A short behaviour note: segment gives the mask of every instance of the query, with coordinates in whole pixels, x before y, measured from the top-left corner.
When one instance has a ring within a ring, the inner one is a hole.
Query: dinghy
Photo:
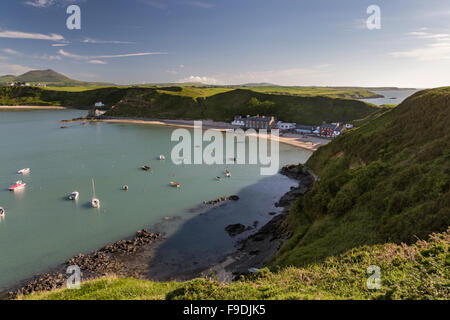
[[[15,191],[23,190],[26,185],[27,184],[20,180],[18,181],[16,181],[15,185],[11,186],[9,189],[9,190],[14,192]]]
[[[77,191],[73,191],[69,196],[69,200],[77,200],[79,197],[79,192]]]
[[[91,206],[94,208],[100,208],[100,201],[97,197],[96,199],[95,192],[95,185],[93,177],[92,179],[92,183],[93,197],[91,201]]]
[[[129,187],[126,185],[125,184],[122,188],[122,190],[127,191],[129,190]]]
[[[159,158],[159,160],[166,160],[165,156],[164,155],[160,155]]]
[[[3,218],[5,216],[6,212],[4,208],[2,207],[0,207],[0,218]]]
[[[174,182],[170,182],[170,185],[173,187],[180,188],[181,185],[178,183]]]
[[[16,173],[20,174],[25,175],[30,173],[30,168],[25,168],[20,170]]]
[[[151,169],[151,167],[145,165],[140,168],[145,171],[150,171]]]

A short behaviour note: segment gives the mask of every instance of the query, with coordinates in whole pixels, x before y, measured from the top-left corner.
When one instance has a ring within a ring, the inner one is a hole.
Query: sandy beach
[[[313,136],[308,136],[300,134],[284,133],[279,138],[279,142],[311,151],[316,151],[321,146],[329,143],[331,140]],[[118,118],[116,119],[100,119],[96,121],[115,123],[129,123],[134,124],[155,125],[179,127],[190,128],[194,128],[194,121],[186,120],[170,120],[138,119],[130,119]],[[230,125],[232,124],[221,122],[216,122],[209,120],[204,120],[202,123],[202,129],[213,129],[221,131],[224,131],[228,129],[236,129],[237,127]],[[270,134],[268,137],[270,140]]]
[[[56,106],[0,106],[0,110],[43,110],[62,110],[67,109],[66,107]]]

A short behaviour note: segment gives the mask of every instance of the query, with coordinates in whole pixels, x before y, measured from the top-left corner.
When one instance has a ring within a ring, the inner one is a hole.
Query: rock
[[[246,227],[244,225],[240,224],[233,224],[226,227],[225,230],[231,237],[234,237],[246,231]]]
[[[237,201],[240,199],[239,196],[235,195],[232,195],[228,197],[228,200]]]

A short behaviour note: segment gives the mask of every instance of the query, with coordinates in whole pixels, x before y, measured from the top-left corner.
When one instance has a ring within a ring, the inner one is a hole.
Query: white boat
[[[227,170],[223,171],[225,172],[226,177],[229,177],[227,178],[231,177],[231,173]]]
[[[96,198],[93,198],[91,202],[92,207],[95,208],[100,208],[100,200]]]
[[[11,191],[16,191],[23,190],[26,185],[27,184],[20,180],[18,181],[16,181],[16,183],[8,189]]]
[[[4,217],[6,213],[5,209],[2,207],[0,207],[0,218]]]
[[[91,206],[94,208],[100,208],[100,201],[97,197],[96,199],[95,192],[95,185],[93,177],[92,179],[92,185],[93,193],[93,197],[91,201]]]
[[[24,175],[29,174],[31,169],[29,168],[25,168],[20,170],[16,173]]]
[[[166,160],[166,157],[164,155],[160,155],[159,158],[159,160]]]
[[[69,200],[77,200],[79,197],[79,192],[77,191],[73,191],[69,196]]]

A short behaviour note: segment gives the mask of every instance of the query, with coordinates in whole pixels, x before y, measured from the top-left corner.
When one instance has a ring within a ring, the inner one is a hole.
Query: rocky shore
[[[296,165],[289,165],[282,168],[280,173],[294,179],[299,180],[299,185],[294,187],[279,200],[276,204],[277,207],[283,207],[283,211],[277,215],[268,223],[262,227],[259,231],[240,242],[237,251],[209,270],[205,271],[205,275],[213,275],[221,281],[231,281],[237,278],[239,275],[249,273],[249,268],[262,268],[291,236],[286,220],[288,216],[290,209],[296,200],[307,193],[312,186],[315,179],[308,171]],[[228,226],[234,232],[240,232],[245,226],[238,224]],[[273,213],[268,214],[273,215]]]
[[[135,268],[131,268],[127,260],[141,251],[148,250],[148,248],[164,237],[158,233],[153,233],[146,230],[139,230],[132,239],[122,240],[106,246],[89,254],[80,254],[67,261],[50,272],[39,275],[9,291],[0,295],[0,299],[15,299],[18,295],[29,294],[36,291],[47,291],[64,287],[71,274],[67,274],[66,271],[69,266],[76,266],[80,268],[81,274],[83,281],[100,277],[107,275],[114,275],[126,277],[133,277],[140,278],[140,274]]]

